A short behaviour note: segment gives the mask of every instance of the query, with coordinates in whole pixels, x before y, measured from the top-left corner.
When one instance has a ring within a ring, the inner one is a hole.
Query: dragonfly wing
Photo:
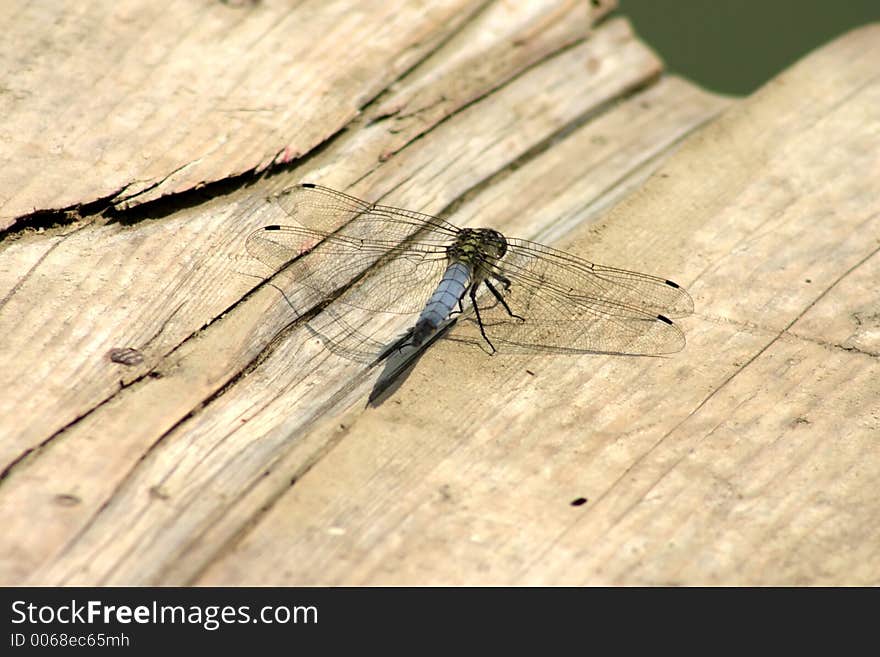
[[[509,255],[500,265],[511,276],[518,277],[526,284],[545,283],[560,293],[593,299],[598,298],[616,302],[626,307],[637,308],[646,313],[674,318],[690,315],[693,311],[693,301],[687,292],[677,284],[664,278],[593,263],[568,253],[526,240],[508,239]]]
[[[276,276],[272,283],[293,290],[310,290],[313,296],[297,299],[307,307],[330,302],[305,325],[332,351],[351,359],[370,363],[392,343],[403,327],[396,315],[420,312],[440,280],[447,265],[447,246],[455,241],[459,229],[439,218],[398,208],[367,203],[351,196],[316,185],[305,183],[288,188],[269,199],[296,223],[266,226],[249,235],[245,244],[249,255],[263,263],[274,274],[283,271],[283,276]]]
[[[411,313],[421,310],[443,273],[446,263],[446,249],[457,237],[459,229],[437,217],[392,207],[367,203],[349,195],[309,183],[301,183],[272,196],[272,201],[299,224],[266,226],[250,234],[245,245],[248,253],[268,267],[273,273],[289,267],[291,280],[301,284],[328,299],[345,289],[345,303],[363,309],[399,313]]]
[[[372,364],[394,338],[394,334],[382,328],[374,316],[371,321],[366,319],[358,308],[334,304],[323,310],[306,324],[306,328],[314,337],[318,338],[329,351],[345,358],[367,364]]]
[[[339,301],[362,309],[398,313],[412,313],[420,311],[441,278],[446,266],[446,247],[431,243],[410,242],[403,245],[379,240],[366,240],[350,234],[359,230],[359,225],[351,229],[347,224],[331,235],[301,227],[276,225],[258,229],[247,238],[246,247],[249,254],[267,266],[274,273],[286,268],[292,287],[304,286],[315,292],[321,300],[329,300],[341,294]]]
[[[420,241],[445,244],[455,239],[459,231],[457,227],[437,217],[399,208],[368,203],[347,194],[311,183],[301,183],[285,189],[269,198],[289,216],[303,226],[328,234],[335,232],[343,225],[349,225],[349,234],[376,241],[399,243],[411,237],[419,230],[426,230]]]
[[[480,313],[486,333],[500,351],[596,352],[630,354],[660,354],[680,352],[684,345],[684,334],[668,317],[686,315],[693,310],[692,301],[686,291],[670,281],[649,275],[594,264],[569,254],[523,240],[508,240],[508,251],[503,260],[491,268],[498,277],[494,284],[512,313],[524,319],[511,317],[501,303],[486,293],[480,300]],[[458,323],[473,335],[478,330],[475,317]],[[503,280],[509,281],[510,289],[504,289]]]

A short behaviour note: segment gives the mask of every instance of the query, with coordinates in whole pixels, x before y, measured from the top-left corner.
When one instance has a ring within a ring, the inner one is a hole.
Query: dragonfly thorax
[[[466,229],[461,230],[455,242],[447,248],[447,254],[449,259],[454,262],[460,262],[467,265],[472,269],[479,269],[487,265],[492,265],[502,258],[507,252],[507,239],[497,230],[483,228],[477,229]]]

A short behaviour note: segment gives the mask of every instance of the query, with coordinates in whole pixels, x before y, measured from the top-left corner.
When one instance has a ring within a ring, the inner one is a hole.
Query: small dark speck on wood
[[[128,347],[130,348],[114,348],[109,350],[107,354],[108,358],[113,362],[129,366],[137,365],[143,362],[144,356],[138,350]]]

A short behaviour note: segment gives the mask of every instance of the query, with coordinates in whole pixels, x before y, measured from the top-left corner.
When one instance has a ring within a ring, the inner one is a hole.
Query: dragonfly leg
[[[493,354],[497,351],[494,346],[485,333],[484,326],[480,314],[476,298],[476,293],[477,285],[472,285],[469,293],[480,330],[482,336],[491,349],[491,353]]]
[[[506,277],[500,274],[492,272],[494,273],[490,273],[490,276],[502,284],[505,290],[506,291],[510,289],[511,285],[510,280]]]
[[[524,322],[526,319],[513,313],[506,302],[503,297],[489,281],[485,280],[484,282],[489,290],[502,305],[508,314],[512,317],[520,320]],[[505,285],[505,289],[509,289],[510,282],[505,279],[502,281]]]

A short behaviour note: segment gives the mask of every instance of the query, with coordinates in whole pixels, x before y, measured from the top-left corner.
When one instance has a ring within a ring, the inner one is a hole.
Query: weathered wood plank
[[[0,485],[0,579],[5,583],[756,583],[874,583],[880,581],[878,478],[880,313],[876,293],[880,209],[872,183],[880,173],[878,26],[855,32],[808,58],[689,142],[637,195],[569,242],[571,250],[600,262],[664,274],[688,284],[698,303],[686,351],[672,358],[488,357],[439,340],[392,398],[377,410],[362,408],[375,373],[328,353],[291,320],[291,309],[270,286],[254,287],[241,253],[242,238],[252,227],[279,219],[263,198],[292,180],[319,180],[363,196],[430,211],[456,206],[455,222],[553,242],[599,214],[650,175],[686,135],[718,113],[725,103],[672,78],[654,82],[660,67],[620,20],[605,24],[590,41],[551,57],[574,37],[558,13],[542,23],[493,5],[464,23],[461,30],[302,167],[214,201],[130,226],[82,222],[69,234],[26,235],[0,253],[0,318],[4,367],[2,429],[6,470]],[[104,359],[106,348],[130,343],[143,349],[147,361],[127,370]],[[516,43],[522,32],[529,54],[478,38],[482,20]],[[56,404],[41,416],[38,401]]]
[[[880,313],[876,293],[880,207],[874,181],[880,178],[880,25],[852,32],[802,61],[691,140],[638,194],[616,207],[597,229],[584,230],[570,250],[607,262],[683,274],[697,302],[685,352],[671,359],[583,358],[484,359],[475,364],[439,341],[390,403],[374,411],[351,410],[344,420],[322,428],[336,445],[296,481],[222,559],[216,560],[196,581],[201,584],[579,583],[876,584],[880,581],[880,510],[875,494],[880,477]],[[295,461],[275,466],[289,475]],[[568,504],[581,496],[589,499],[582,507]]]
[[[29,3],[5,20],[0,60],[10,63],[0,101],[4,166],[0,168],[0,229],[34,210],[64,208],[105,198],[120,202],[141,202],[304,155],[350,122],[367,102],[451,35],[487,4],[472,0],[443,0],[429,3],[325,1],[244,3],[238,6],[217,2],[103,2],[80,6],[43,2]]]
[[[302,331],[287,338],[262,365],[198,415],[168,436],[139,466],[70,551],[50,567],[47,576],[67,582],[92,580],[107,581],[180,581],[198,571],[230,535],[234,535],[299,472],[307,469],[334,441],[334,436],[308,435],[311,424],[328,414],[328,398],[344,406],[348,397],[362,397],[371,380],[356,377],[360,367],[330,354]],[[716,100],[698,93],[685,85],[671,82],[620,107],[620,114],[589,125],[561,144],[558,157],[554,147],[539,159],[538,171],[544,170],[548,178],[555,176],[584,179],[585,171],[593,172],[597,180],[588,189],[570,189],[568,213],[590,211],[586,201],[591,191],[598,197],[629,171],[662,152],[686,122],[696,126],[723,106]],[[281,470],[286,474],[261,487],[241,505],[235,503],[263,478],[268,467],[289,450],[291,461]],[[534,209],[530,233],[564,214],[559,206],[546,213]],[[501,218],[518,200],[498,197],[491,208],[483,207],[481,213]],[[635,122],[645,126],[641,139],[631,141],[621,134]],[[588,153],[592,149],[596,151],[575,166],[569,155]],[[605,147],[597,148],[596,137],[607,134]],[[137,545],[130,561],[124,554]],[[462,218],[476,217],[463,208]],[[115,535],[110,543],[104,543],[109,533]],[[224,482],[219,490],[213,482]]]
[[[298,170],[263,185],[192,210],[177,213],[158,223],[148,222],[128,228],[117,224],[86,226],[65,235],[62,244],[41,259],[37,270],[21,277],[46,252],[45,239],[29,239],[29,246],[4,252],[4,269],[18,274],[18,279],[5,285],[18,291],[4,304],[0,325],[12,366],[0,373],[0,383],[8,392],[0,402],[0,419],[13,409],[29,419],[5,428],[13,437],[0,443],[0,462],[8,464],[118,391],[120,380],[126,385],[154,369],[162,358],[236,302],[258,279],[240,273],[265,274],[241,262],[243,236],[256,226],[278,220],[263,201],[271,189],[304,175]],[[467,77],[470,61],[495,54],[496,44],[477,40],[467,52],[457,42],[448,44],[446,61],[456,55],[458,66],[447,65],[434,76],[443,90],[456,78],[463,96],[446,96],[443,113],[434,113],[431,121],[394,122],[394,127],[377,123],[310,161],[307,171],[316,171],[328,162],[345,162],[355,179],[375,170],[379,153],[391,140],[416,139],[427,129],[498,85],[496,78]],[[505,58],[495,56],[495,75],[505,80],[571,42],[575,30],[561,31],[554,26],[572,19],[586,20],[586,13],[575,7],[573,16],[559,15],[558,5],[553,12],[558,18],[546,32],[534,32],[535,12],[486,11],[478,23],[485,29],[494,26],[501,37],[532,36]],[[603,58],[609,52],[631,53],[631,63],[618,58],[616,67],[641,61],[644,67],[621,77],[624,85],[642,84],[649,68],[656,72],[657,62],[643,47],[622,48],[614,39],[633,39],[631,30],[619,23],[599,35],[590,51]],[[253,344],[230,366],[237,372],[257,354],[280,326],[266,320],[254,328]],[[141,366],[125,370],[101,358],[113,347],[135,346],[146,355]],[[588,89],[570,99],[559,98],[561,116],[571,118],[599,99],[589,98]],[[613,81],[614,69],[597,79],[599,97],[623,92]],[[495,162],[484,161],[480,166],[490,173],[504,164],[504,154]],[[503,16],[513,22],[506,32],[496,28]],[[402,85],[400,106],[412,95],[408,86]],[[423,86],[426,73],[414,71],[414,83]],[[383,175],[387,186],[395,185],[394,175]],[[337,177],[331,182],[345,186],[352,181]],[[474,170],[461,166],[462,177],[472,175]],[[456,198],[452,189],[444,192],[449,200]],[[44,396],[34,396],[33,390],[44,390]],[[394,103],[399,94],[392,94],[387,102]],[[577,28],[582,38],[585,33],[582,23]],[[34,325],[43,327],[35,337]]]
[[[155,581],[224,513],[232,498],[253,486],[262,472],[292,445],[291,427],[318,416],[350,385],[363,385],[359,369],[341,362],[326,370],[328,355],[307,342],[303,348],[281,346],[264,373],[252,373],[222,395],[231,405],[217,406],[210,417],[197,408],[251,362],[290,320],[290,310],[271,288],[263,288],[194,340],[186,337],[236,302],[255,280],[239,275],[242,238],[255,226],[275,220],[263,199],[270,189],[287,183],[277,176],[262,191],[253,189],[160,219],[131,226],[86,226],[89,236],[67,238],[67,249],[54,249],[55,262],[42,261],[40,276],[32,276],[9,302],[45,303],[43,315],[58,315],[65,328],[38,345],[28,344],[33,332],[20,327],[22,354],[47,366],[42,373],[52,384],[52,402],[74,383],[93,397],[76,401],[87,416],[62,433],[53,433],[57,415],[34,413],[30,443],[22,441],[0,491],[4,508],[17,510],[1,554],[10,582],[30,574],[34,581],[110,580],[116,577]],[[437,210],[573,125],[658,76],[658,60],[636,41],[625,22],[613,21],[602,28],[586,43],[548,59],[491,94],[497,84],[487,80],[485,93],[474,92],[475,84],[462,84],[463,100],[446,104],[448,115],[433,115],[437,127],[426,134],[422,123],[403,124],[415,141],[383,164],[383,170],[358,183],[374,197],[394,188],[393,202]],[[360,136],[367,131],[387,142],[378,122],[337,141],[286,179],[297,180],[334,162],[363,158],[355,179],[374,170],[378,149]],[[144,531],[153,538],[158,525],[170,521],[162,501],[174,492],[185,469],[196,466],[195,478],[184,487],[203,502],[191,507],[183,521],[154,547],[167,556],[146,570],[139,552]],[[80,572],[81,557],[107,541],[102,529],[119,508],[130,513],[144,502],[153,509],[119,544],[115,555],[104,555]],[[140,346],[148,359],[124,376],[131,385],[110,398],[94,394],[100,385],[115,385],[121,367],[101,359],[109,346]],[[722,106],[707,99],[694,116],[679,115],[680,125],[700,123]],[[294,397],[306,395],[289,418],[290,397],[261,413],[281,385]],[[23,405],[40,401],[29,398],[26,369],[13,379]],[[202,568],[211,546],[205,554],[196,554],[179,566],[189,575]],[[229,474],[219,498],[201,487]],[[326,446],[307,441],[304,461],[315,460]],[[199,420],[180,433],[167,433],[191,412]],[[111,501],[124,498],[130,490],[140,501],[116,507]],[[531,60],[518,55],[510,60],[511,70],[530,65]],[[230,441],[242,418],[251,418],[244,433]],[[463,77],[467,57],[461,67],[445,67],[446,74]],[[130,564],[119,560],[127,546],[135,546]],[[242,524],[233,518],[222,531],[238,532]],[[60,557],[51,570],[38,567],[53,555]],[[661,153],[669,140],[659,137],[651,146]],[[114,278],[122,282],[106,291],[99,283]],[[624,158],[618,178],[631,175]],[[60,385],[70,357],[68,385]],[[632,156],[629,166],[641,164],[644,156]],[[415,70],[416,82],[431,74]],[[254,453],[242,458],[245,443]],[[150,370],[162,378],[142,378]],[[165,289],[171,296],[158,306]],[[401,95],[411,94],[402,80]],[[205,454],[217,454],[199,466]],[[462,111],[456,109],[485,95]],[[18,457],[37,446],[22,462]],[[584,82],[584,69],[593,74]],[[455,175],[446,171],[455,162]]]

